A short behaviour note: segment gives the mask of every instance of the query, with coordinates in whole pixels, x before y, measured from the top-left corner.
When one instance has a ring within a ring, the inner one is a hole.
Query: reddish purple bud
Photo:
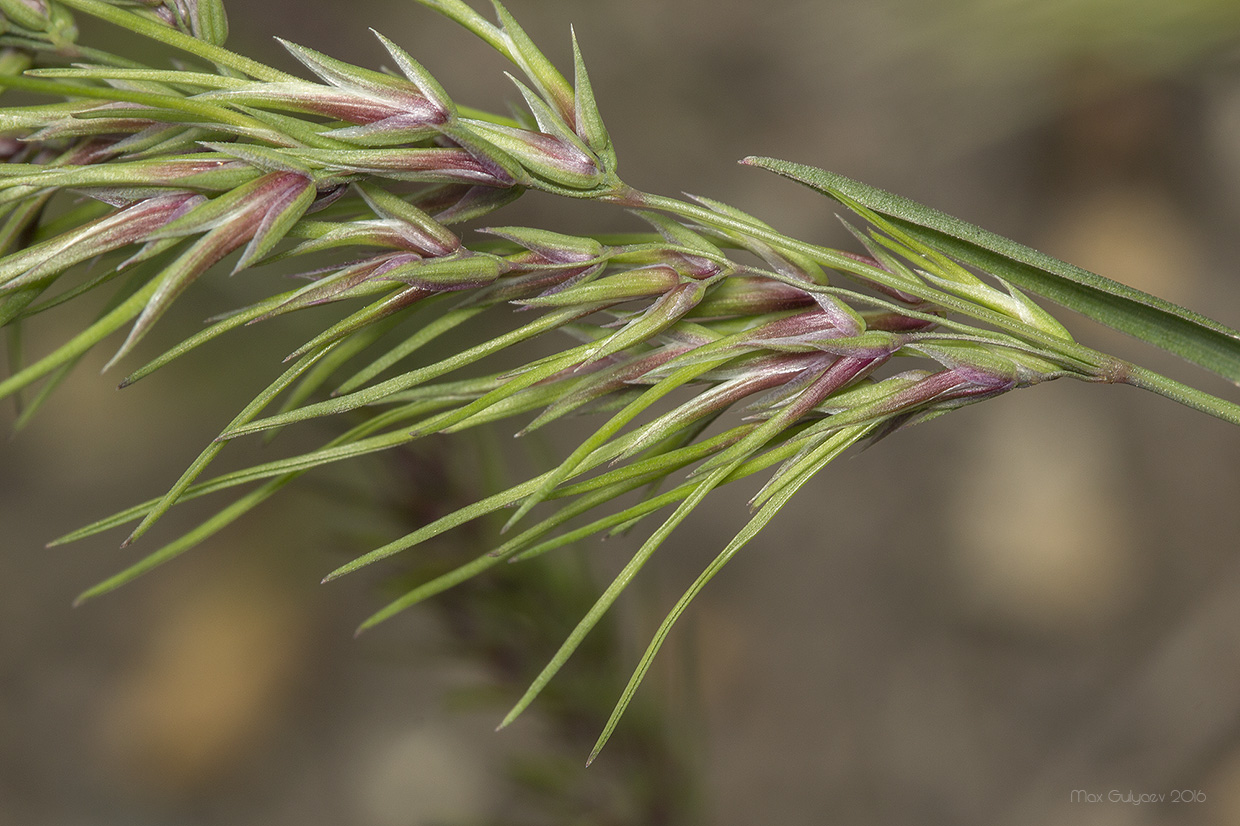
[[[798,310],[815,304],[811,295],[792,285],[749,275],[737,275],[721,280],[693,311],[692,316],[697,319],[721,319],[736,316],[762,315],[768,313],[780,313],[785,310]]]
[[[574,190],[590,190],[602,183],[603,175],[595,159],[570,142],[548,134],[480,121],[463,121],[477,137],[496,147],[503,155],[517,160],[529,173],[548,182]],[[475,147],[475,154],[484,155],[485,151],[480,147]]]
[[[202,196],[190,193],[171,193],[148,198],[7,257],[0,268],[0,283],[8,290],[63,271],[80,262],[123,247],[147,242],[160,229],[206,199]]]
[[[912,332],[930,329],[934,326],[934,322],[927,320],[915,318],[892,312],[862,313],[867,329],[891,332]]]
[[[170,160],[152,164],[147,168],[152,182],[165,181],[175,181],[209,173],[217,173],[227,171],[242,171],[250,169],[249,165],[237,160],[227,159],[190,159]]]
[[[0,161],[7,162],[12,162],[17,155],[27,148],[27,144],[14,138],[0,138]]]
[[[497,188],[483,185],[448,184],[430,189],[413,197],[410,202],[429,213],[440,223],[451,224],[480,218],[511,202],[521,195],[523,191],[520,187]]]
[[[163,229],[159,237],[176,237],[210,231],[200,241],[196,261],[200,273],[243,244],[249,244],[235,269],[241,269],[270,251],[312,204],[316,193],[315,185],[308,177],[298,172],[280,171],[270,173],[242,185],[200,206]],[[213,161],[208,163],[227,164],[231,161]]]
[[[839,329],[831,315],[819,308],[762,324],[746,333],[740,346],[801,350],[815,348],[816,344],[824,340],[849,336],[852,332]]]
[[[349,150],[303,150],[298,156],[325,164],[329,169],[357,173],[367,173],[397,180],[483,185],[491,187],[510,187],[515,181],[502,169],[461,148],[404,148]]]
[[[582,382],[573,390],[556,401],[517,435],[524,435],[554,419],[558,418],[595,400],[620,392],[633,385],[643,383],[643,378],[677,356],[681,355],[692,348],[677,345],[664,347],[641,357],[616,363],[617,357],[613,355],[601,358],[586,365],[567,369],[552,376],[539,384],[544,385],[568,379],[581,378]],[[594,376],[587,375],[592,371],[598,371]]]
[[[25,140],[31,142],[45,142],[74,137],[135,135],[157,126],[164,126],[147,119],[133,118],[77,118],[68,116],[53,120],[40,129],[26,136]],[[101,156],[98,160],[106,159]]]
[[[784,399],[819,374],[833,361],[832,357],[819,354],[781,354],[775,357],[756,360],[740,375],[724,382],[700,394],[681,408],[695,411],[692,419],[726,408],[755,393],[782,389],[790,392],[781,395]],[[760,400],[754,407],[766,406]],[[767,399],[768,403],[777,399]]]
[[[238,89],[207,93],[200,96],[209,99],[219,99],[258,106],[303,112],[358,125],[329,131],[328,135],[344,140],[357,140],[366,144],[366,139],[386,134],[392,137],[385,143],[410,142],[435,135],[449,119],[448,113],[416,92],[393,88],[380,93],[363,92],[355,88],[322,85],[303,81],[257,83]]]
[[[292,297],[274,310],[250,322],[255,323],[295,310],[329,303],[351,297],[355,289],[377,279],[384,279],[392,272],[402,267],[416,263],[420,259],[416,254],[399,253],[374,257],[333,271],[300,290]],[[431,295],[434,291],[427,291],[425,295]]]
[[[368,139],[387,135],[391,140],[378,141],[386,144],[411,142],[421,136],[434,134],[434,127],[442,125],[442,112],[427,105],[416,105],[412,111],[398,112],[381,117],[360,121],[358,126],[341,128],[329,131],[324,134],[342,140],[366,143]]]
[[[343,246],[369,245],[405,251],[433,257],[447,255],[460,245],[446,245],[441,238],[435,237],[410,222],[394,219],[350,221],[340,224],[319,237],[300,243],[291,254],[301,254]]]
[[[876,437],[881,438],[903,427],[915,423],[936,412],[961,406],[1002,394],[1015,386],[1015,382],[999,380],[992,376],[984,377],[967,371],[963,373],[957,368],[949,368],[924,376],[887,397],[873,410],[874,416],[888,419]]]
[[[606,252],[604,245],[595,239],[587,237],[571,236],[553,232],[522,227],[491,227],[479,231],[506,239],[520,245],[534,254],[534,260],[542,263],[553,264],[577,264],[595,261],[601,258]]]
[[[292,55],[322,80],[323,84],[305,81],[257,82],[241,88],[208,93],[201,97],[227,100],[254,105],[308,112],[358,125],[329,132],[335,138],[370,145],[389,145],[409,142],[434,135],[453,119],[450,102],[432,100],[419,85],[405,78],[388,75],[341,62],[316,51],[280,40]]]
[[[498,301],[518,302],[523,299],[551,296],[592,277],[602,271],[605,265],[601,264],[573,267],[540,267],[526,271],[521,263],[517,261],[514,271],[497,284],[492,292],[488,292],[488,297]],[[531,308],[523,306],[522,310]]]
[[[858,335],[866,328],[860,315],[856,311],[833,295],[817,292],[812,293],[816,302],[833,325],[845,335]]]
[[[820,405],[834,393],[865,377],[887,361],[888,355],[875,357],[867,356],[854,357],[850,356],[838,358],[810,383],[808,387],[792,400],[779,413],[794,420],[798,419]]]
[[[754,373],[774,370],[782,380],[745,407],[745,412],[763,418],[771,411],[784,406],[823,376],[825,372],[837,359],[832,355],[819,352],[780,354],[754,359]],[[782,359],[782,361],[771,361],[771,359]]]

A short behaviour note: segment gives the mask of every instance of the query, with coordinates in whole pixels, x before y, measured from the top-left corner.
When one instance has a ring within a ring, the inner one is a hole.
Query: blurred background
[[[117,394],[98,353],[25,430],[0,442],[0,824],[422,824],[529,823],[1236,824],[1240,810],[1240,430],[1136,390],[1059,382],[1008,395],[905,432],[827,469],[711,585],[683,620],[615,743],[589,771],[580,765],[656,620],[742,524],[747,490],[723,491],[666,545],[601,641],[565,670],[561,689],[504,733],[490,731],[591,600],[599,579],[637,548],[639,534],[554,554],[530,576],[504,573],[353,640],[352,630],[403,577],[487,546],[494,525],[381,570],[318,586],[326,570],[479,492],[470,440],[445,441],[300,487],[179,560],[112,595],[71,611],[73,596],[137,557],[114,537],[45,551],[46,540],[161,491],[268,379],[234,371],[232,355],[272,365],[302,339],[293,325],[285,340],[242,335]],[[751,153],[811,163],[885,187],[1240,328],[1240,5],[1233,0],[870,0],[772,0],[723,6],[703,0],[627,0],[608,4],[513,0],[510,9],[559,66],[570,66],[569,23],[574,24],[627,181],[652,192],[698,192],[733,204],[800,238],[849,246],[830,205],[807,190],[734,162]],[[408,0],[232,2],[230,47],[296,71],[271,41],[274,34],[367,66],[384,59],[370,26],[407,48],[463,103],[500,108],[516,96],[485,46]],[[635,228],[610,210],[530,195],[496,219],[575,232]],[[1092,324],[1069,324],[1084,342],[1236,400],[1236,388]],[[201,306],[177,308],[161,325],[167,337],[240,300],[246,276],[202,279]],[[64,337],[49,327],[31,350]],[[544,448],[563,456],[571,433]]]

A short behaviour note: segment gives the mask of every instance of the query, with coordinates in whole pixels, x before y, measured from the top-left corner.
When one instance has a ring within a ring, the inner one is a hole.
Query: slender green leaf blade
[[[797,181],[842,202],[852,200],[888,218],[908,234],[960,260],[994,274],[1022,288],[1163,349],[1240,384],[1240,332],[1190,310],[1067,263],[949,215],[894,194],[815,167],[768,158],[749,157],[743,161]]]
[[[807,469],[763,504],[750,521],[700,575],[669,612],[658,628],[624,690],[587,760],[587,765],[593,762],[609,739],[672,627],[693,599],[739,550],[758,534],[804,484],[827,464],[872,429],[873,425],[852,428],[838,434],[827,444],[815,451]]]

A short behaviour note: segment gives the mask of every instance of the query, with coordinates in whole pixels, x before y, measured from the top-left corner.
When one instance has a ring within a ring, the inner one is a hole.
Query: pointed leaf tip
[[[408,80],[415,84],[424,96],[443,111],[449,118],[456,115],[455,105],[445,90],[431,74],[405,50],[372,27],[370,31],[376,36]]]
[[[603,156],[608,167],[614,169],[615,165],[615,158],[611,148],[611,140],[603,122],[575,33],[570,26],[574,59],[574,88],[575,128],[577,133],[590,149]]]
[[[503,35],[509,46],[509,57],[516,63],[535,86],[546,102],[555,108],[563,120],[570,123],[574,121],[574,93],[572,88],[550,61],[538,48],[499,0],[492,1]]]

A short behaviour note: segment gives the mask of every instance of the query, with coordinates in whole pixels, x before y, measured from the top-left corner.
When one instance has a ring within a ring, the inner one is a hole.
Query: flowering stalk
[[[855,212],[867,228],[851,228],[865,253],[836,250],[793,239],[733,207],[705,198],[684,201],[637,191],[624,183],[575,38],[572,83],[555,69],[498,1],[493,25],[460,0],[420,0],[473,32],[511,61],[525,80],[512,79],[529,113],[512,119],[461,106],[400,45],[379,35],[394,73],[355,67],[298,45],[283,43],[314,79],[291,76],[223,49],[226,23],[220,0],[0,0],[9,31],[0,84],[66,100],[0,110],[0,138],[10,161],[0,172],[0,321],[17,332],[40,311],[120,283],[96,321],[63,346],[27,365],[12,335],[13,371],[0,385],[0,396],[18,395],[43,380],[30,414],[88,349],[128,327],[111,364],[129,355],[182,291],[237,249],[233,273],[267,262],[318,256],[304,283],[220,319],[130,374],[127,385],[226,332],[311,306],[340,305],[348,310],[289,356],[287,368],[225,428],[166,494],[69,535],[64,542],[137,521],[125,544],[138,539],[177,502],[251,483],[258,486],[189,533],[81,595],[94,598],[181,554],[314,467],[402,445],[421,437],[515,418],[524,434],[570,413],[604,413],[598,428],[555,468],[395,539],[328,574],[332,580],[490,513],[513,508],[502,545],[400,597],[361,624],[369,627],[502,561],[527,560],[586,536],[619,532],[672,507],[504,722],[527,706],[677,525],[719,486],[765,471],[751,519],[667,616],[599,741],[605,742],[671,625],[696,593],[811,477],[849,447],[987,398],[1057,378],[1140,386],[1238,424],[1240,408],[1082,345],[1013,282],[1133,332],[1175,328],[1175,336],[1145,335],[1209,368],[1240,381],[1240,335],[1200,316],[1043,257],[955,220],[823,171],[769,159],[746,159],[817,189]],[[535,228],[500,225],[467,236],[453,227],[504,207],[530,188],[634,210],[653,231],[635,236],[572,236]],[[319,449],[200,481],[211,460],[233,439],[346,413],[349,425]],[[71,12],[90,14],[186,51],[205,65],[169,71],[78,47]],[[458,372],[556,333],[561,346],[517,369]],[[440,360],[419,359],[429,344],[449,332],[473,329],[475,342]],[[485,321],[511,313],[520,326],[488,338]],[[81,278],[75,267],[93,257],[99,276]],[[636,503],[607,510],[621,495],[641,490]]]

